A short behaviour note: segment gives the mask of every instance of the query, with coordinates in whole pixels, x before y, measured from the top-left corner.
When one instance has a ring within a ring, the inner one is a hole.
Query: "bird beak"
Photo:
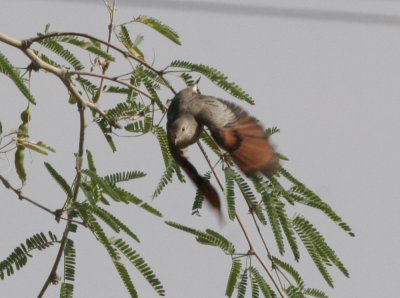
[[[175,132],[174,132],[170,134],[169,137],[170,142],[174,143],[174,145],[177,145],[177,136]]]

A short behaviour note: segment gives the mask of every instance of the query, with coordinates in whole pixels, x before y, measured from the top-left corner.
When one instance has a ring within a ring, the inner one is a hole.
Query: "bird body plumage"
[[[196,142],[199,138],[203,126],[208,127],[213,138],[220,147],[229,152],[233,160],[246,175],[251,176],[259,172],[267,176],[271,176],[279,166],[278,160],[273,147],[269,142],[268,138],[263,128],[256,119],[250,116],[240,107],[227,101],[211,96],[200,95],[197,91],[197,86],[182,89],[172,101],[168,109],[167,118],[167,132],[171,152],[176,160],[212,205],[219,210],[220,204],[218,195],[214,188],[209,182],[199,175],[194,166],[184,157],[182,149]]]

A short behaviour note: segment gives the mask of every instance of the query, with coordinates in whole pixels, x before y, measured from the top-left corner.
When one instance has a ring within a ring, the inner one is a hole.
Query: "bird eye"
[[[185,131],[185,127],[184,128],[183,126],[182,131]]]

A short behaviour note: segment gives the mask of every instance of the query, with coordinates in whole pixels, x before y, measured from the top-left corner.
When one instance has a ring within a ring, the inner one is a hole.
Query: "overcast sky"
[[[179,47],[142,26],[129,27],[131,31],[145,34],[144,47],[158,69],[175,59],[188,60],[213,66],[221,70],[251,94],[256,101],[256,107],[239,103],[267,126],[278,126],[282,131],[273,139],[278,149],[291,159],[284,166],[328,202],[354,229],[356,237],[352,239],[318,212],[305,212],[311,221],[318,226],[349,270],[351,279],[344,278],[336,269],[331,270],[335,280],[335,289],[329,289],[305,253],[299,267],[308,286],[321,288],[332,297],[398,297],[397,285],[400,274],[398,253],[400,249],[400,197],[398,187],[398,170],[400,163],[399,118],[400,100],[400,8],[397,1],[253,1],[230,6],[218,6],[222,1],[181,5],[175,0],[167,8],[166,1],[121,1],[117,13],[117,24],[142,14],[153,16],[174,28],[179,33],[183,45]],[[169,186],[163,194],[151,203],[166,216],[162,219],[150,216],[132,206],[114,206],[112,210],[124,219],[140,237],[142,243],[135,247],[149,263],[165,286],[168,297],[223,297],[231,260],[218,250],[197,244],[191,236],[165,226],[162,220],[171,220],[201,229],[209,227],[219,231],[237,244],[237,248],[246,251],[247,247],[236,223],[229,223],[221,227],[213,213],[205,209],[202,217],[190,216],[195,189],[191,184]],[[48,161],[71,181],[74,175],[73,160],[77,146],[78,122],[76,109],[67,103],[67,94],[59,82],[49,75],[33,74],[32,89],[39,104],[32,110],[31,136],[46,142],[56,149],[57,153],[44,158],[34,153],[28,159],[29,181],[23,192],[52,209],[60,208],[64,201],[63,194],[55,183],[47,183],[50,179],[43,166],[43,161]],[[0,31],[19,39],[32,37],[50,22],[52,30],[85,32],[106,39],[108,16],[101,0],[67,2],[19,0],[3,2],[0,11]],[[135,169],[147,172],[148,177],[130,183],[127,187],[140,197],[149,201],[164,166],[158,146],[153,137],[118,139],[118,152],[112,155],[96,125],[89,125],[87,145],[93,152],[100,173]],[[78,262],[74,297],[129,297],[104,249],[88,231],[81,229],[75,236]],[[27,203],[18,201],[13,194],[0,186],[0,260],[4,259],[16,246],[34,233],[51,230],[60,235],[65,224],[57,225],[52,217]],[[57,252],[56,247],[44,252],[35,252],[27,267],[0,283],[0,297],[36,297],[50,270]],[[0,75],[0,119],[4,130],[18,127],[20,113],[26,105],[26,101],[7,78]],[[26,61],[18,52],[1,43],[0,50],[18,66],[26,66]],[[158,297],[153,290],[131,269],[139,292],[145,297]],[[201,83],[202,92],[234,100],[204,79]],[[188,153],[196,165],[204,163],[196,149]],[[58,287],[50,287],[45,297],[58,297]],[[17,184],[16,175],[11,170],[4,175]],[[0,160],[0,172],[7,170],[6,160]],[[241,215],[246,218],[246,208],[239,203]],[[272,248],[274,242],[270,234],[266,233]],[[110,72],[120,73],[121,69],[111,67]],[[176,84],[175,89],[183,88],[183,84]]]

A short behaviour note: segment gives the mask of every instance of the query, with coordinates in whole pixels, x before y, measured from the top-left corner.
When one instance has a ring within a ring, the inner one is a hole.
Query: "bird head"
[[[169,132],[170,137],[170,141],[180,148],[184,148],[196,142],[200,133],[200,129],[199,125],[193,116],[189,114],[185,115],[182,115],[173,122]]]

